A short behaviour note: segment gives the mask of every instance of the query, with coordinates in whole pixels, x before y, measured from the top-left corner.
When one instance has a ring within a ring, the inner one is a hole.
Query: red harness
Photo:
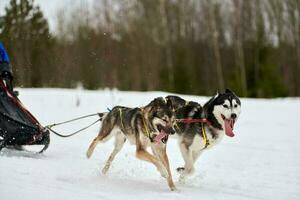
[[[211,122],[206,118],[192,119],[194,118],[184,118],[182,119],[176,119],[176,121],[189,124],[192,123],[200,123],[198,122],[204,123],[208,123],[206,124],[211,125]]]
[[[204,141],[204,145],[205,145],[203,149],[207,148],[210,143],[207,137],[204,126],[203,124],[205,123],[209,125],[211,125],[211,122],[206,118],[200,118],[196,119],[190,118],[185,118],[183,119],[177,119],[178,122],[187,123],[185,124],[196,123],[202,123],[201,126],[201,133],[203,137]]]

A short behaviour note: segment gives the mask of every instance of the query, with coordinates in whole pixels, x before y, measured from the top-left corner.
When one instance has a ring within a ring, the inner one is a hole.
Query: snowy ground
[[[60,138],[52,134],[51,146],[45,153],[41,155],[4,149],[0,154],[0,200],[30,200],[34,199],[45,200],[61,200],[126,199],[142,199],[146,200],[171,199],[207,199],[235,199],[239,200],[248,199],[278,200],[283,199],[300,199],[300,151],[298,126],[300,122],[300,99],[286,99],[264,100],[242,99],[242,113],[235,127],[235,138],[225,137],[220,144],[203,154],[196,166],[197,172],[183,185],[179,184],[175,168],[181,166],[183,162],[176,143],[176,139],[171,139],[168,144],[168,153],[178,191],[170,192],[164,179],[160,177],[155,168],[149,164],[136,159],[134,146],[127,144],[117,156],[108,174],[104,176],[100,172],[112,148],[113,141],[97,146],[96,150],[90,160],[86,160],[85,153],[90,142],[96,136],[99,126],[97,125],[78,135],[67,139]],[[160,92],[147,92],[91,91],[55,89],[20,89],[20,98],[29,109],[44,125],[65,120],[82,115],[103,111],[116,105],[140,106],[145,104],[155,97],[167,95]],[[62,133],[69,133],[87,124],[94,119],[89,120],[58,128]],[[207,97],[183,96],[184,98],[204,103]]]

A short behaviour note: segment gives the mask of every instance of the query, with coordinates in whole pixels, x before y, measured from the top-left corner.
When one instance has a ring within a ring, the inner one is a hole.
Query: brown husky
[[[121,150],[126,140],[129,140],[131,144],[136,144],[136,156],[140,159],[154,164],[161,175],[167,179],[168,185],[171,190],[175,190],[176,188],[173,182],[166,150],[166,144],[169,134],[173,134],[176,132],[173,128],[175,121],[175,114],[170,107],[169,102],[162,98],[156,98],[148,105],[142,108],[132,108],[116,106],[109,112],[101,115],[103,121],[102,126],[97,137],[92,142],[87,152],[88,159],[92,154],[97,144],[106,142],[113,136],[115,136],[115,146],[113,151],[110,155],[102,171],[105,175],[117,153]],[[153,154],[150,154],[147,150],[147,146],[151,146]]]

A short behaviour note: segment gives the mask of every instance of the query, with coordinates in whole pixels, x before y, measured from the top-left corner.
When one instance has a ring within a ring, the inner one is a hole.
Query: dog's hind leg
[[[94,139],[90,145],[88,149],[86,154],[87,158],[90,158],[95,148],[99,142],[102,142],[103,143],[107,141],[113,136],[112,132],[112,127],[108,127],[104,128],[105,126],[105,124],[103,124],[97,137],[95,138]]]
[[[111,164],[115,157],[117,153],[119,153],[123,146],[126,140],[126,139],[125,135],[121,132],[118,132],[116,135],[115,140],[115,144],[113,152],[111,153],[103,169],[102,168],[102,173],[105,174],[106,174],[109,169]]]
[[[87,158],[90,158],[94,150],[100,139],[98,135],[96,138],[95,137],[92,143],[91,143],[88,149],[86,154]]]

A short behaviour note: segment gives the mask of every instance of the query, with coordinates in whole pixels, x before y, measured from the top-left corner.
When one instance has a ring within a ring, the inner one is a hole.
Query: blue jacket
[[[8,74],[7,73],[12,77],[12,69],[8,54],[7,53],[2,42],[0,42],[0,76],[4,74],[4,73]]]

